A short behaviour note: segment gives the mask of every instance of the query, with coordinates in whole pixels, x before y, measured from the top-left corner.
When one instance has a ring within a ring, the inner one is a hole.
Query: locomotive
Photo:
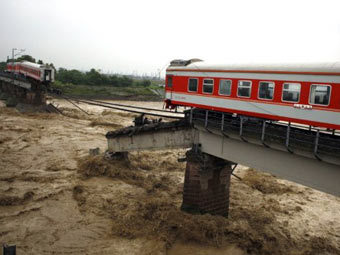
[[[276,121],[283,121],[336,130],[340,130],[340,62],[316,64],[241,64],[218,65],[207,63],[198,59],[176,60],[172,61],[166,71],[165,101],[166,107],[171,109],[181,106],[193,107],[233,115],[240,115],[255,118]]]
[[[46,65],[42,65],[33,63],[26,61],[22,61],[24,62],[20,62],[8,63],[7,66],[6,72],[11,73],[13,73],[19,76],[23,76],[38,83],[41,83],[47,85],[55,80],[55,69]]]

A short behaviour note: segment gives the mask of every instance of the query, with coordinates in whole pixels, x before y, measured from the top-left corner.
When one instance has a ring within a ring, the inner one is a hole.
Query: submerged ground
[[[0,243],[16,244],[19,254],[203,254],[340,254],[340,198],[329,195],[241,166],[236,171],[242,182],[232,176],[230,214],[229,218],[207,215],[190,215],[179,210],[181,204],[185,163],[177,163],[177,158],[184,156],[186,150],[130,153],[128,160],[114,160],[105,158],[106,140],[104,135],[108,131],[132,124],[132,114],[105,110],[99,108],[82,106],[92,115],[86,115],[63,101],[57,101],[66,116],[42,113],[21,113],[13,108],[6,108],[0,102]],[[100,147],[102,154],[94,157],[89,156],[89,149]],[[140,103],[145,106],[161,108],[161,103]]]

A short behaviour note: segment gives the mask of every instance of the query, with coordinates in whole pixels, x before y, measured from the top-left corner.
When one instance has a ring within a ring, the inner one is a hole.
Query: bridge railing
[[[223,135],[227,137],[231,134],[236,135],[245,142],[249,142],[252,140],[260,141],[264,146],[269,147],[275,144],[284,146],[286,150],[292,153],[297,150],[311,153],[317,160],[322,160],[322,157],[340,157],[340,134],[334,130],[330,130],[308,126],[251,117],[199,109],[192,109],[190,112],[190,120],[192,124],[203,126],[208,132],[209,129],[220,130]]]

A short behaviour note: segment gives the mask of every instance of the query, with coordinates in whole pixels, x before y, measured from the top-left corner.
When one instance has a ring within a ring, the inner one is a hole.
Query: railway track
[[[107,105],[114,106],[122,107],[127,108],[131,108],[145,110],[156,112],[170,113],[170,112],[174,114],[184,114],[184,112],[172,112],[168,110],[157,109],[144,107],[136,106],[126,105],[122,104],[112,103],[107,102],[98,100],[91,100],[89,101],[94,102]]]
[[[137,114],[146,115],[163,118],[176,119],[185,119],[184,112],[171,112],[171,111],[145,107],[128,105],[113,103],[98,100],[86,99],[82,99],[73,97],[69,97],[60,95],[50,94],[51,96],[61,98],[66,100],[75,106],[83,112],[87,114],[88,114],[86,111],[79,106],[80,103],[85,104],[101,107],[110,109],[124,111]]]
[[[255,140],[260,141],[266,147],[270,148],[274,144],[280,144],[286,148],[286,150],[293,154],[297,151],[305,151],[312,154],[319,160],[326,156],[340,156],[340,135],[339,131],[331,130],[326,129],[281,122],[247,117],[248,116],[234,116],[231,114],[198,109],[194,109],[184,112],[174,112],[158,109],[113,103],[97,100],[73,98],[64,98],[74,103],[79,103],[92,105],[111,109],[164,118],[175,119],[186,119],[194,125],[204,126],[207,130],[212,129],[221,131],[227,138],[229,134],[236,134],[245,142],[250,142]]]

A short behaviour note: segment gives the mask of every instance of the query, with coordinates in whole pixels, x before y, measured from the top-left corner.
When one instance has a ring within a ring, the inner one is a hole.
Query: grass
[[[137,86],[120,87],[106,86],[77,85],[69,84],[64,84],[58,81],[56,81],[53,86],[54,87],[61,90],[65,95],[83,97],[115,99],[120,98],[132,99],[135,98],[139,100],[148,99],[155,99],[159,98],[161,100],[156,94],[150,90],[153,89],[159,89],[157,86],[153,85],[147,87]]]

